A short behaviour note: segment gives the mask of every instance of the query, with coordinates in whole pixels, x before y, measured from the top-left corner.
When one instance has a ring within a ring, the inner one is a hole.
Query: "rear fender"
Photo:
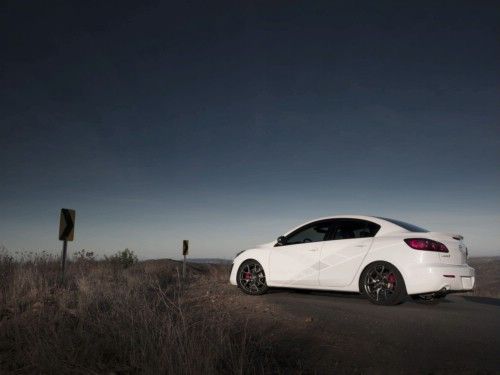
[[[362,273],[367,266],[377,261],[382,261],[387,262],[394,266],[400,272],[407,287],[408,287],[409,272],[411,268],[420,264],[435,263],[439,263],[439,257],[438,253],[432,252],[417,251],[413,250],[404,242],[404,238],[409,237],[407,233],[402,233],[389,236],[380,237],[380,238],[375,237],[369,252],[365,258],[362,265],[359,270],[351,285],[353,289],[359,289],[359,281]]]

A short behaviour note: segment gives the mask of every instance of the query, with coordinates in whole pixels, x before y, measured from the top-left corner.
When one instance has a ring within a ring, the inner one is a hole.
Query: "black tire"
[[[262,295],[268,291],[268,287],[266,282],[265,275],[264,271],[260,263],[255,260],[247,260],[241,264],[238,270],[237,277],[237,283],[239,288],[245,293],[251,295]]]
[[[387,262],[379,261],[370,264],[363,270],[359,282],[359,286],[360,292],[366,296],[372,304],[381,305],[396,305],[402,303],[405,299],[407,295],[404,280],[398,269],[393,265]]]
[[[428,305],[436,305],[442,300],[446,297],[444,296],[436,297],[433,292],[428,294],[412,295],[410,296],[414,302],[421,304]]]

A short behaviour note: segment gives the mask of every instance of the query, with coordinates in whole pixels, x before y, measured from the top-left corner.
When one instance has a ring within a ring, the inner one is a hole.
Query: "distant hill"
[[[208,264],[228,264],[232,263],[232,261],[228,259],[216,258],[190,258],[192,259],[187,259],[188,264],[189,263]]]
[[[482,263],[500,261],[500,256],[480,256],[478,257],[469,257],[468,261],[472,263]]]
[[[500,298],[500,256],[491,256],[489,257],[473,257],[468,259],[468,264],[476,269],[476,284],[472,294],[487,297]]]

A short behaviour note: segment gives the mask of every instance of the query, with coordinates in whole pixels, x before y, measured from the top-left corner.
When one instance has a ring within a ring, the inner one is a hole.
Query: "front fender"
[[[233,285],[237,285],[236,277],[238,269],[244,261],[251,259],[258,261],[261,265],[264,270],[265,274],[268,275],[269,255],[269,248],[255,248],[254,249],[250,249],[243,252],[236,257],[233,262],[230,278],[230,283]]]

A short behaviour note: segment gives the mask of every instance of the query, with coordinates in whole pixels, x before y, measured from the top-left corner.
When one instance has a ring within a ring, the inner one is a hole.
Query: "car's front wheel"
[[[264,271],[260,263],[254,260],[247,260],[241,264],[238,270],[237,277],[237,283],[240,288],[246,293],[252,295],[260,295],[266,293],[268,289],[267,285]]]
[[[380,305],[393,305],[400,304],[406,298],[406,289],[402,275],[395,266],[387,262],[379,261],[380,262],[375,262],[366,267],[360,278],[359,285],[360,290],[372,303]]]

